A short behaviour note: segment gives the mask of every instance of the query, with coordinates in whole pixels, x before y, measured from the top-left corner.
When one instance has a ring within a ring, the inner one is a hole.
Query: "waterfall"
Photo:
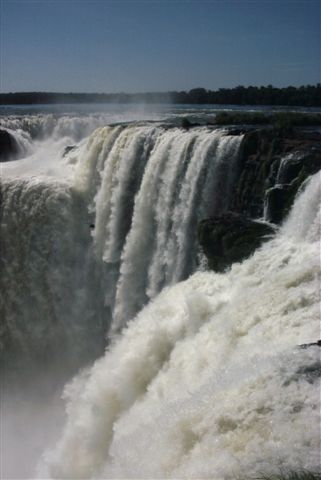
[[[151,299],[161,291],[164,286],[173,284],[188,277],[198,266],[196,233],[198,221],[216,210],[222,211],[227,208],[233,173],[242,137],[230,137],[220,130],[194,129],[190,131],[151,125],[135,126],[107,127],[95,133],[86,151],[80,161],[80,166],[75,185],[87,193],[94,218],[93,242],[97,256],[103,260],[102,273],[106,291],[105,302],[112,313],[112,330],[117,332]]]
[[[90,254],[90,235],[86,225],[88,216],[86,206],[80,197],[71,193],[70,188],[67,184],[30,178],[9,180],[3,179],[1,187],[2,206],[1,217],[1,275],[0,280],[2,321],[1,344],[10,356],[10,365],[14,364],[14,359],[23,356],[25,362],[33,358],[37,361],[49,363],[56,361],[60,362],[64,351],[71,361],[79,365],[80,358],[85,362],[90,351],[101,352],[103,348],[98,346],[98,333],[103,337],[101,322],[99,295],[95,300],[93,295],[95,280],[93,273],[94,266]],[[88,285],[88,276],[91,272],[91,281]]]
[[[0,300],[1,318],[0,340],[4,361],[1,367],[3,393],[2,421],[6,434],[4,471],[13,476],[33,475],[32,470],[44,444],[50,443],[62,420],[58,388],[79,369],[101,355],[112,336],[118,334],[143,306],[156,296],[165,287],[186,278],[200,265],[196,236],[198,219],[227,207],[233,180],[233,167],[237,161],[241,137],[229,137],[224,130],[201,128],[186,131],[159,123],[123,124],[101,128],[64,155],[64,146],[70,142],[66,128],[59,138],[40,136],[39,128],[45,131],[46,119],[25,119],[27,125],[11,118],[11,129],[16,139],[22,130],[29,139],[32,151],[26,158],[1,164],[1,217],[0,228],[1,250]],[[27,430],[33,439],[28,445],[22,440]],[[16,450],[21,451],[21,461],[18,467],[15,461]],[[51,410],[55,419],[55,426],[50,422]],[[222,194],[224,201],[217,199]]]
[[[89,136],[95,129],[108,123],[108,116],[103,114],[91,114],[84,116],[78,116],[70,114],[61,115],[47,114],[36,114],[34,115],[17,115],[3,116],[0,121],[0,128],[4,128],[11,131],[16,137],[22,133],[27,136],[32,140],[44,140],[48,139],[57,140],[66,137],[72,141],[77,142],[84,138]]]
[[[320,364],[319,347],[299,348],[319,338],[319,281],[320,175],[316,173],[296,202],[289,218],[276,236],[242,264],[236,264],[226,275],[199,271],[185,281],[167,288],[129,323],[122,335],[90,369],[76,377],[65,389],[68,418],[62,437],[55,449],[47,452],[38,471],[42,478],[107,478],[111,479],[176,478],[209,478],[217,480],[231,480],[237,477],[255,478],[259,475],[278,473],[283,469],[318,469],[320,448],[319,421]]]
[[[53,129],[46,139],[19,123],[5,126],[18,134],[19,127],[29,135],[34,153],[23,159],[2,164],[1,189],[1,333],[5,364],[3,412],[7,443],[4,447],[5,471],[19,473],[15,456],[21,451],[21,475],[24,479],[38,459],[38,478],[63,479],[157,479],[172,478],[230,480],[280,472],[283,468],[316,470],[319,466],[319,422],[320,362],[318,346],[299,347],[319,340],[320,177],[317,173],[306,182],[288,218],[274,238],[257,250],[254,255],[222,275],[205,271],[196,236],[198,221],[229,209],[235,185],[242,135],[229,135],[226,130],[200,126],[185,130],[159,121],[111,125],[98,128],[64,156],[62,148],[73,135],[67,123],[52,143]],[[55,446],[51,443],[63,421],[56,387],[78,372],[63,390],[68,412],[65,426]],[[19,437],[19,432],[31,432],[28,445]]]
[[[186,278],[199,267],[199,255],[196,236],[198,221],[216,210],[222,211],[228,207],[229,192],[233,183],[233,171],[242,137],[228,136],[225,131],[199,128],[188,131],[157,124],[106,126],[95,131],[79,148],[62,157],[53,156],[46,162],[39,154],[3,167],[1,236],[2,240],[2,262],[1,289],[4,293],[2,343],[15,357],[23,354],[38,359],[60,356],[60,349],[78,359],[83,356],[83,363],[91,350],[93,358],[101,347],[110,328],[112,333],[118,333],[137,312],[164,288]],[[61,178],[49,175],[59,170],[66,176]],[[23,172],[20,178],[13,178],[12,167],[15,173]],[[36,176],[27,176],[24,172],[32,171],[34,167]],[[46,174],[37,174],[42,167]]]

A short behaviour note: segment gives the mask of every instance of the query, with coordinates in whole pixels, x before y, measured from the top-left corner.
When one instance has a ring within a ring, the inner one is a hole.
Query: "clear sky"
[[[119,0],[1,0],[0,91],[127,92],[187,90],[198,86],[212,89],[242,85],[253,85],[296,86],[320,82],[320,0],[161,0],[157,1]]]

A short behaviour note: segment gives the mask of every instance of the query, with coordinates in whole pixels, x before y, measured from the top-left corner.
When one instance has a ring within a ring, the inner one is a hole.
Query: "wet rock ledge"
[[[8,131],[1,129],[0,130],[0,162],[4,162],[15,159],[18,156],[19,152],[19,148],[17,143],[15,139]]]
[[[209,267],[215,271],[222,272],[235,262],[239,262],[250,256],[263,242],[274,234],[275,230],[273,226],[266,223],[253,220],[243,215],[232,212],[227,212],[225,214],[201,221],[198,228],[198,235],[199,241],[208,260]]]
[[[242,142],[233,191],[225,214],[202,220],[198,227],[198,237],[201,247],[207,258],[209,267],[215,271],[221,272],[225,270],[235,262],[239,262],[250,256],[264,241],[271,237],[275,231],[276,226],[281,223],[289,212],[300,189],[307,178],[321,169],[321,133],[317,131],[310,131],[299,129],[260,128],[249,131],[243,130],[244,138]],[[257,221],[265,216],[268,223]]]

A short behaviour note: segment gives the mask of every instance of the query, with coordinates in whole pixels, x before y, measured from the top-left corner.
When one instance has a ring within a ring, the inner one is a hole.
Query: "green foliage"
[[[215,123],[219,125],[239,125],[250,124],[254,125],[271,124],[271,117],[263,113],[257,112],[220,112],[216,114]]]
[[[271,125],[277,128],[288,129],[299,126],[321,126],[321,114],[288,112],[281,112],[272,114],[268,114],[260,112],[220,112],[216,114],[215,123],[219,125]]]
[[[277,113],[272,115],[272,120],[274,125],[279,128],[286,128],[298,126],[317,126],[321,125],[321,114],[315,114],[309,113],[309,114],[289,112],[285,113],[281,113]]]

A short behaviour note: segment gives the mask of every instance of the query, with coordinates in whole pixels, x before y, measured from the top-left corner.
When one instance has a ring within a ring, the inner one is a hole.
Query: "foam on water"
[[[214,200],[224,189],[224,201],[218,208],[227,208],[230,185],[228,172],[237,160],[241,137],[227,137],[225,130],[199,129],[188,131],[157,123],[124,124],[99,128],[88,139],[84,139],[73,149],[63,156],[64,148],[71,142],[69,125],[64,125],[61,135],[52,135],[42,116],[39,122],[46,134],[32,133],[33,117],[25,128],[32,141],[33,153],[25,158],[1,164],[1,276],[0,280],[2,323],[0,337],[5,359],[5,397],[2,412],[5,417],[6,438],[15,439],[14,431],[34,431],[33,441],[26,448],[21,435],[15,441],[22,460],[18,466],[14,463],[13,440],[6,443],[4,453],[6,460],[4,470],[9,476],[23,476],[31,474],[41,435],[41,425],[48,410],[42,407],[49,403],[47,383],[52,383],[54,391],[77,368],[101,354],[110,330],[118,333],[138,311],[165,286],[185,278],[197,268],[196,226],[199,218],[209,213]],[[38,404],[39,416],[26,416],[29,405]],[[17,381],[26,386],[23,396],[16,390]],[[14,409],[12,405],[20,405],[21,397],[27,406]],[[48,427],[45,437],[51,442],[51,431]],[[15,136],[22,124],[18,122]]]
[[[280,469],[318,469],[320,445],[319,410],[320,402],[320,355],[318,347],[298,348],[300,344],[316,341],[319,337],[319,273],[320,177],[318,173],[310,181],[306,189],[296,202],[289,218],[277,236],[242,264],[236,264],[227,274],[196,273],[186,281],[166,289],[133,320],[100,360],[89,370],[79,375],[65,389],[68,418],[62,437],[55,449],[47,452],[39,470],[41,476],[46,475],[50,478],[108,478],[112,479],[193,478],[224,480],[245,476],[251,478],[263,473],[279,473]]]
[[[17,114],[0,114],[0,128],[8,131],[15,139],[18,145],[19,153],[19,160],[1,164],[1,176],[10,178],[34,175],[60,179],[72,177],[76,160],[74,154],[71,160],[63,156],[64,151],[67,146],[73,146],[79,143],[93,133],[97,128],[117,122],[127,122],[142,119],[159,119],[160,115],[140,107],[126,108],[119,111],[115,108],[97,113],[84,112],[80,114],[76,112],[64,113],[58,110],[57,113]]]
[[[64,395],[67,403],[67,421],[57,447],[48,449],[39,466],[40,478],[137,478],[206,478],[220,480],[280,471],[280,467],[315,469],[319,466],[319,348],[299,349],[298,345],[319,339],[319,299],[320,177],[314,176],[296,202],[290,216],[277,235],[251,258],[222,275],[199,271],[179,284],[200,267],[196,235],[197,223],[202,218],[228,209],[242,137],[226,135],[226,131],[207,128],[181,129],[158,123],[121,125],[100,127],[87,139],[83,137],[97,127],[97,119],[42,117],[20,117],[2,126],[25,140],[25,158],[1,165],[1,297],[4,320],[0,337],[5,347],[8,372],[20,357],[23,367],[17,373],[21,383],[26,372],[34,383],[23,396],[16,385],[5,391],[3,409],[6,421],[5,470],[13,478],[30,476],[41,449],[55,438],[62,418],[56,387],[74,369],[99,355],[110,331],[114,334],[106,354],[67,385]],[[79,141],[75,149],[62,156],[65,147]],[[23,437],[27,431],[30,439],[26,447]],[[14,458],[17,453],[21,458],[19,466]]]

